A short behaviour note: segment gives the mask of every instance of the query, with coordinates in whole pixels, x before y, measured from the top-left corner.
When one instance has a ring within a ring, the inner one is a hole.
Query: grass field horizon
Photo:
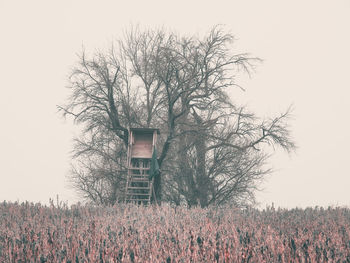
[[[50,205],[26,202],[0,202],[0,262],[203,262],[350,262],[350,209],[346,207],[324,207],[284,209],[271,207],[261,210],[253,208],[242,209],[230,207],[189,208],[164,204],[160,206],[138,206],[131,204],[120,204],[109,207],[76,204],[69,207],[63,202],[51,200]]]

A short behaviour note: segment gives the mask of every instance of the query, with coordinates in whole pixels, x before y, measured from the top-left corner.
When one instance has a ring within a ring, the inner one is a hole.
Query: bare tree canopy
[[[238,71],[250,73],[254,65],[261,60],[247,54],[234,54],[232,50],[233,36],[224,32],[221,27],[215,25],[204,38],[180,36],[174,33],[163,30],[142,30],[134,27],[126,33],[124,39],[115,42],[107,52],[97,52],[90,57],[83,50],[71,74],[69,81],[70,96],[65,105],[57,106],[63,116],[71,116],[82,128],[82,134],[75,141],[71,178],[75,187],[86,199],[103,204],[112,204],[123,199],[126,176],[125,162],[128,139],[128,128],[143,127],[156,127],[160,129],[161,136],[158,148],[161,173],[156,177],[155,193],[158,199],[178,204],[185,203],[190,206],[231,203],[239,206],[254,201],[254,193],[264,176],[271,171],[265,167],[268,156],[265,146],[280,147],[289,152],[295,148],[288,126],[290,109],[278,116],[267,120],[261,120],[254,113],[248,112],[245,108],[232,103],[227,94],[227,89],[239,87],[234,79]]]

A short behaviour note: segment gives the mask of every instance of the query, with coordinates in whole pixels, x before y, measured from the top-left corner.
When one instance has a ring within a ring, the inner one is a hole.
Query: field
[[[206,209],[163,206],[159,207],[138,207],[130,205],[123,205],[116,207],[73,206],[69,208],[65,205],[48,207],[38,204],[24,203],[20,204],[2,202],[0,206],[0,262],[172,262],[350,262],[350,210],[346,208],[315,208],[286,210],[269,208],[262,211],[251,209],[242,210],[231,208],[210,208]]]

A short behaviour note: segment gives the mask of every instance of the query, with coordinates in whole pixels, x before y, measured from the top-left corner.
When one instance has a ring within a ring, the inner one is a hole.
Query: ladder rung
[[[148,188],[128,188],[127,191],[143,191],[143,193],[141,194],[144,194],[147,190],[147,193],[152,189]]]
[[[140,196],[148,196],[151,194],[147,193],[127,193],[127,195]]]
[[[135,182],[133,181],[137,182],[141,182],[139,181],[146,183],[150,182],[149,181],[148,178],[132,178],[131,177],[130,182]]]
[[[148,199],[126,199],[126,201],[132,201],[143,202],[147,202],[150,200]]]
[[[139,189],[137,190],[150,190],[150,187],[146,186],[148,187],[127,187],[127,189],[131,189],[135,190]]]

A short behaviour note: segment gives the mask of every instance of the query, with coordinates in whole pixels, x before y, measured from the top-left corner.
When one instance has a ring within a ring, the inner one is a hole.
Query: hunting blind
[[[151,201],[152,194],[154,194],[153,187],[154,177],[154,173],[159,169],[157,161],[156,145],[157,137],[159,130],[150,128],[130,128],[129,133],[127,157],[127,164],[128,170],[126,186],[125,201],[128,202],[133,202],[139,204],[149,204]]]

